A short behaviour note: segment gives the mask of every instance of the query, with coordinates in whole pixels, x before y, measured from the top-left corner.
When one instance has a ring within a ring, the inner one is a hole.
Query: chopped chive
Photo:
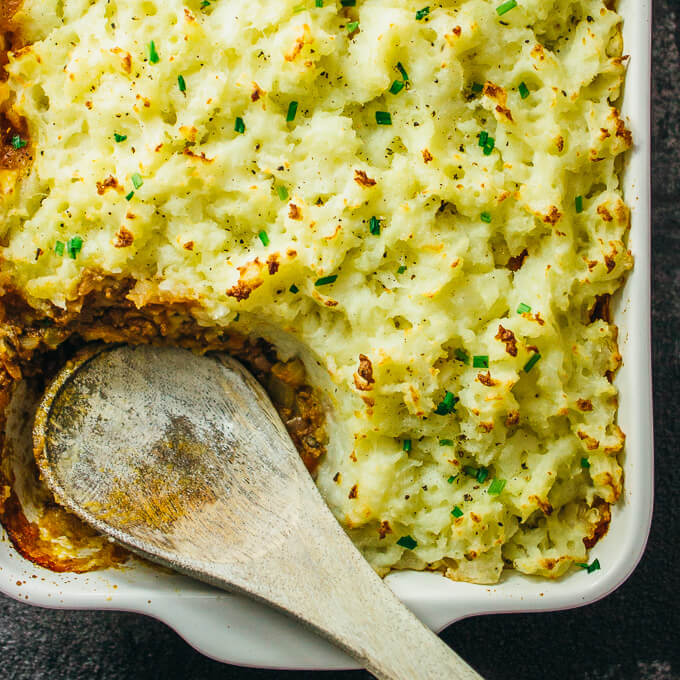
[[[318,287],[334,283],[337,279],[339,275],[331,275],[319,278],[315,283],[315,286]]]
[[[492,137],[488,136],[486,142],[483,147],[483,151],[484,155],[488,155],[487,156],[491,154],[494,148],[495,144],[495,139]]]
[[[261,230],[258,234],[258,236],[260,240],[265,247],[269,245],[270,241],[267,233],[263,230]]]
[[[81,250],[83,245],[83,239],[78,236],[70,238],[66,245],[66,249],[70,257],[75,260],[78,254]]]
[[[489,137],[489,135],[487,131],[481,131],[479,135],[478,145],[481,147],[485,146]]]
[[[17,134],[12,137],[11,143],[14,149],[19,150],[27,146],[27,142],[22,139],[20,135]]]
[[[524,366],[523,369],[527,374],[541,358],[541,357],[540,353],[535,353],[527,362]]]
[[[278,195],[281,201],[287,201],[289,197],[289,193],[286,187],[284,186],[278,186],[276,189]]]
[[[489,359],[488,355],[477,355],[473,357],[473,368],[489,368]]]
[[[299,288],[294,284],[292,284],[289,289],[290,292],[294,294],[296,294],[299,292]]]
[[[532,308],[528,305],[524,303],[520,303],[517,308],[517,310],[516,310],[518,314],[530,313]]]
[[[440,439],[439,441],[439,445],[442,446],[453,446],[455,442],[451,439]]]
[[[63,256],[65,248],[65,244],[61,241],[57,240],[55,244],[54,249],[55,253],[59,256]]]
[[[463,466],[463,471],[469,476],[476,478],[480,470],[472,466]]]
[[[211,5],[211,2],[208,0],[202,0],[201,5],[201,9],[204,9]]]
[[[405,439],[404,441],[403,439],[403,443],[402,450],[406,452],[410,452],[412,448],[412,440],[410,439]]]
[[[324,6],[324,0],[315,0],[315,6],[318,8],[323,8]]]
[[[409,76],[401,62],[398,62],[396,67],[399,71],[404,81],[407,82],[409,81]]]
[[[378,125],[392,125],[391,113],[382,111],[377,111],[375,114],[376,121]]]
[[[160,59],[159,55],[156,49],[155,42],[152,40],[149,45],[149,61],[151,64],[155,64],[159,63]]]
[[[352,7],[356,6],[356,0],[341,0],[341,5],[344,7]]]
[[[394,80],[394,81],[389,89],[389,92],[394,95],[398,94],[405,86],[404,82],[400,80]]]
[[[589,574],[601,569],[601,566],[599,562],[599,559],[595,559],[590,565],[583,563],[576,563],[574,565],[586,570]]]
[[[419,21],[425,18],[430,12],[430,8],[431,7],[427,6],[417,11],[415,15],[416,20]]]
[[[476,479],[477,478],[478,483],[482,483],[488,478],[489,472],[486,468],[483,467],[479,469]]]
[[[291,122],[295,120],[298,108],[298,101],[290,101],[288,109],[286,119],[287,122]]]
[[[239,116],[240,117],[236,117],[234,131],[240,134],[244,134],[245,132],[245,124],[243,118]]]
[[[464,514],[462,510],[457,506],[455,506],[451,512],[451,513],[455,518],[459,518],[463,516]]]
[[[116,133],[114,133],[114,138],[115,142],[120,143],[126,140],[127,140],[127,135],[123,135]]]
[[[400,538],[397,542],[397,544],[409,550],[413,550],[417,545],[417,541],[413,539],[409,534]]]
[[[369,232],[373,235],[379,235],[381,231],[381,223],[379,219],[374,216],[370,220]]]
[[[503,15],[517,6],[517,0],[507,0],[507,1],[498,6],[496,10],[498,15],[501,16]]]
[[[398,274],[403,274],[407,269],[408,268],[404,265],[400,265],[397,271]]]
[[[482,212],[480,216],[480,218],[483,222],[487,223],[491,223],[492,219],[492,217],[490,213],[486,212]]]
[[[454,353],[455,358],[468,366],[470,362],[470,357],[466,351],[462,349],[456,349]]]
[[[506,480],[495,478],[491,483],[488,489],[488,495],[498,495],[502,492],[506,485]]]
[[[575,197],[575,207],[576,213],[580,213],[583,212],[583,196],[579,195],[579,196]]]
[[[178,78],[178,85],[180,92],[185,93],[186,91],[186,83],[185,79],[183,75],[179,75]]]
[[[436,409],[435,408],[435,413],[439,415],[447,415],[451,413],[455,412],[455,404],[460,400],[452,394],[450,391],[446,391],[444,398],[438,405]]]
[[[349,22],[346,26],[347,32],[351,34],[352,33],[358,29],[360,24],[359,21],[351,21],[353,22]]]
[[[474,82],[471,86],[471,91],[476,94],[481,93],[483,90],[484,86],[480,83]]]
[[[528,87],[527,86],[523,81],[519,85],[518,89],[521,99],[525,99],[529,96],[530,92]]]
[[[139,173],[135,173],[131,176],[131,180],[135,189],[137,190],[141,188],[143,186],[144,182],[142,177]]]
[[[126,200],[129,201],[134,197],[135,192],[134,191],[130,191],[125,197]]]
[[[451,475],[447,480],[448,483],[451,484],[454,482],[458,475]]]
[[[584,457],[582,457],[580,463],[582,468],[587,469],[591,466],[589,461],[588,458]]]

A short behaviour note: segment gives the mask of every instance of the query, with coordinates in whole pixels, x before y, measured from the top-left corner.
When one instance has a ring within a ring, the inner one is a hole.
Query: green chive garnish
[[[409,81],[409,76],[401,62],[398,62],[396,67],[399,71],[404,81],[407,82]]]
[[[157,64],[160,60],[159,54],[156,49],[155,42],[152,40],[149,45],[149,62],[152,64]]]
[[[516,310],[518,314],[522,314],[531,312],[531,307],[528,305],[524,303],[520,303],[517,308],[517,310]]]
[[[403,274],[407,269],[408,268],[404,265],[400,265],[397,271],[398,274]]]
[[[451,512],[451,513],[455,518],[459,518],[463,516],[464,514],[462,510],[457,506],[455,506]]]
[[[471,85],[471,91],[476,94],[481,93],[483,90],[483,84],[475,82]]]
[[[376,121],[378,125],[392,125],[391,113],[382,111],[377,111],[375,114]]]
[[[590,468],[590,463],[588,459],[589,458],[583,457],[581,459],[580,465],[581,463],[581,467],[586,469]]]
[[[81,250],[83,245],[83,240],[80,236],[75,236],[68,240],[66,245],[66,249],[70,257],[75,260],[78,254]]]
[[[409,550],[413,550],[417,545],[417,541],[413,539],[409,534],[400,538],[397,542],[397,544]]]
[[[495,139],[492,137],[488,136],[485,145],[484,143],[483,151],[484,155],[488,155],[487,156],[491,154],[494,148],[495,144]]]
[[[286,201],[289,197],[289,193],[286,187],[284,186],[278,186],[276,189],[278,195],[281,201]]]
[[[527,373],[532,369],[535,364],[539,361],[541,357],[540,353],[535,353],[527,362],[523,368],[523,370]]]
[[[315,0],[315,5],[317,8],[321,8],[324,7],[324,0]]]
[[[498,495],[502,492],[506,485],[506,480],[495,478],[491,483],[488,489],[488,495]]]
[[[265,247],[269,245],[270,241],[266,231],[262,230],[258,233],[258,236],[260,240]]]
[[[487,478],[489,474],[489,472],[485,467],[484,469],[483,467],[479,469],[477,476],[477,480],[479,483],[483,483]]]
[[[205,9],[206,7],[210,6],[211,2],[208,0],[202,0],[201,5],[201,9]]]
[[[598,559],[595,559],[590,565],[583,563],[576,563],[574,565],[586,570],[589,574],[601,569],[601,567]]]
[[[394,80],[389,90],[390,93],[394,95],[398,94],[403,88],[404,88],[405,84],[403,81],[399,80]]]
[[[481,131],[479,135],[478,145],[481,147],[485,146],[489,137],[489,133],[485,131]]]
[[[359,27],[359,21],[352,21],[347,24],[346,28],[348,33],[352,33],[358,29]]]
[[[187,92],[186,91],[186,83],[185,79],[183,75],[179,75],[178,78],[178,84],[179,90],[183,93]]]
[[[529,96],[530,92],[527,86],[524,82],[521,82],[518,88],[519,93],[521,98],[525,99]]]
[[[415,15],[416,20],[419,21],[426,17],[430,12],[430,7],[428,6],[417,11]]]
[[[450,391],[446,391],[444,399],[440,402],[434,412],[439,415],[447,415],[451,413],[455,412],[455,405],[459,400]]]
[[[402,441],[404,442],[402,447],[404,452],[410,452],[412,448],[412,440],[410,439],[406,439]]]
[[[498,15],[501,16],[517,6],[517,0],[507,0],[507,1],[498,6],[496,10]]]
[[[290,101],[288,109],[286,119],[287,122],[291,122],[295,120],[298,108],[298,101]]]
[[[289,289],[290,292],[294,294],[296,294],[299,292],[299,288],[294,284],[292,284]]]
[[[486,223],[491,223],[492,219],[492,217],[490,213],[486,212],[482,212],[480,216],[481,221],[485,222]]]
[[[451,439],[440,439],[439,441],[439,445],[442,446],[453,446],[455,442]]]
[[[356,0],[341,0],[341,5],[344,7],[351,7],[356,6]]]
[[[463,466],[463,471],[469,476],[476,478],[479,472],[480,471],[476,468],[472,466]]]
[[[59,256],[63,256],[65,249],[65,244],[61,241],[57,240],[55,244],[54,249],[55,253]]]
[[[458,475],[451,475],[447,480],[448,483],[451,484],[454,482]]]
[[[137,190],[141,188],[143,186],[144,182],[142,177],[139,173],[135,173],[131,176],[131,180],[135,189]]]
[[[27,146],[27,142],[21,138],[21,136],[17,134],[12,137],[11,143],[14,149],[19,150]]]
[[[489,368],[489,359],[488,355],[477,355],[473,357],[473,368]]]
[[[126,200],[129,201],[134,197],[135,192],[134,191],[130,191],[125,197]]]
[[[374,216],[370,220],[369,232],[373,235],[379,235],[381,230],[381,223],[379,219]]]
[[[456,349],[454,353],[455,358],[468,366],[470,362],[470,358],[466,351],[462,349]]]
[[[331,275],[319,278],[315,283],[315,286],[318,287],[334,283],[337,279],[339,275]]]
[[[576,213],[581,213],[583,210],[583,196],[578,195],[580,196],[575,197],[575,207]]]
[[[244,121],[242,117],[237,117],[235,121],[235,124],[234,131],[240,134],[245,134],[245,125]]]
[[[114,138],[115,142],[120,143],[126,140],[127,139],[127,135],[123,135],[116,133],[114,133]]]

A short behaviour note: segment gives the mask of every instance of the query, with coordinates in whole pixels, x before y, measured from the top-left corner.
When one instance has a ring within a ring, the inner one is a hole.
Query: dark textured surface
[[[584,609],[560,613],[485,617],[464,621],[449,628],[443,636],[489,680],[630,680],[680,680],[680,549],[679,471],[680,427],[674,410],[680,403],[680,297],[680,211],[677,204],[680,185],[680,0],[655,0],[653,107],[654,111],[653,215],[654,291],[653,311],[656,451],[656,512],[648,549],[637,571],[621,589],[601,602]],[[31,608],[0,596],[0,678],[11,680],[55,679],[64,680],[205,679],[272,680],[276,678],[324,678],[328,680],[364,680],[366,673],[283,673],[241,669],[216,663],[197,654],[163,624],[132,614],[49,611]]]

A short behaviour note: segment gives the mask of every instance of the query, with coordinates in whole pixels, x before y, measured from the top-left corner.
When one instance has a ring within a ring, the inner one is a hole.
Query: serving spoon
[[[312,628],[355,658],[376,677],[392,680],[481,680],[480,676],[424,625],[394,595],[363,558],[327,508],[278,415],[260,384],[235,359],[223,354],[199,356],[184,349],[104,345],[86,349],[62,369],[43,396],[34,425],[34,448],[40,472],[60,503],[98,530],[141,556],[212,585],[266,602]]]

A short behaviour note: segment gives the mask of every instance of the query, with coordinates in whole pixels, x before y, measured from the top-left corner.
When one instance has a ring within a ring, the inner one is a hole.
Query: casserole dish
[[[392,588],[428,625],[437,630],[463,617],[484,613],[562,609],[589,603],[616,589],[631,572],[642,553],[649,527],[652,501],[652,438],[649,321],[650,298],[649,207],[649,80],[650,2],[621,1],[618,8],[624,18],[625,52],[631,55],[623,112],[633,131],[635,147],[628,157],[623,176],[626,200],[632,211],[630,247],[637,264],[614,304],[614,319],[620,330],[620,345],[624,363],[615,380],[620,391],[620,422],[628,437],[623,463],[626,477],[624,496],[614,509],[610,533],[595,547],[593,557],[599,560],[603,569],[593,574],[572,573],[558,582],[546,582],[512,574],[493,587],[449,581],[434,573],[396,572],[386,579]],[[276,667],[309,668],[345,668],[351,665],[345,656],[281,616],[254,603],[216,591],[179,576],[163,573],[136,562],[122,569],[80,575],[46,572],[19,557],[6,539],[0,545],[0,587],[6,594],[38,605],[75,608],[110,608],[142,612],[165,621],[200,651],[216,659],[232,663]],[[269,640],[266,648],[259,644],[264,635]]]

